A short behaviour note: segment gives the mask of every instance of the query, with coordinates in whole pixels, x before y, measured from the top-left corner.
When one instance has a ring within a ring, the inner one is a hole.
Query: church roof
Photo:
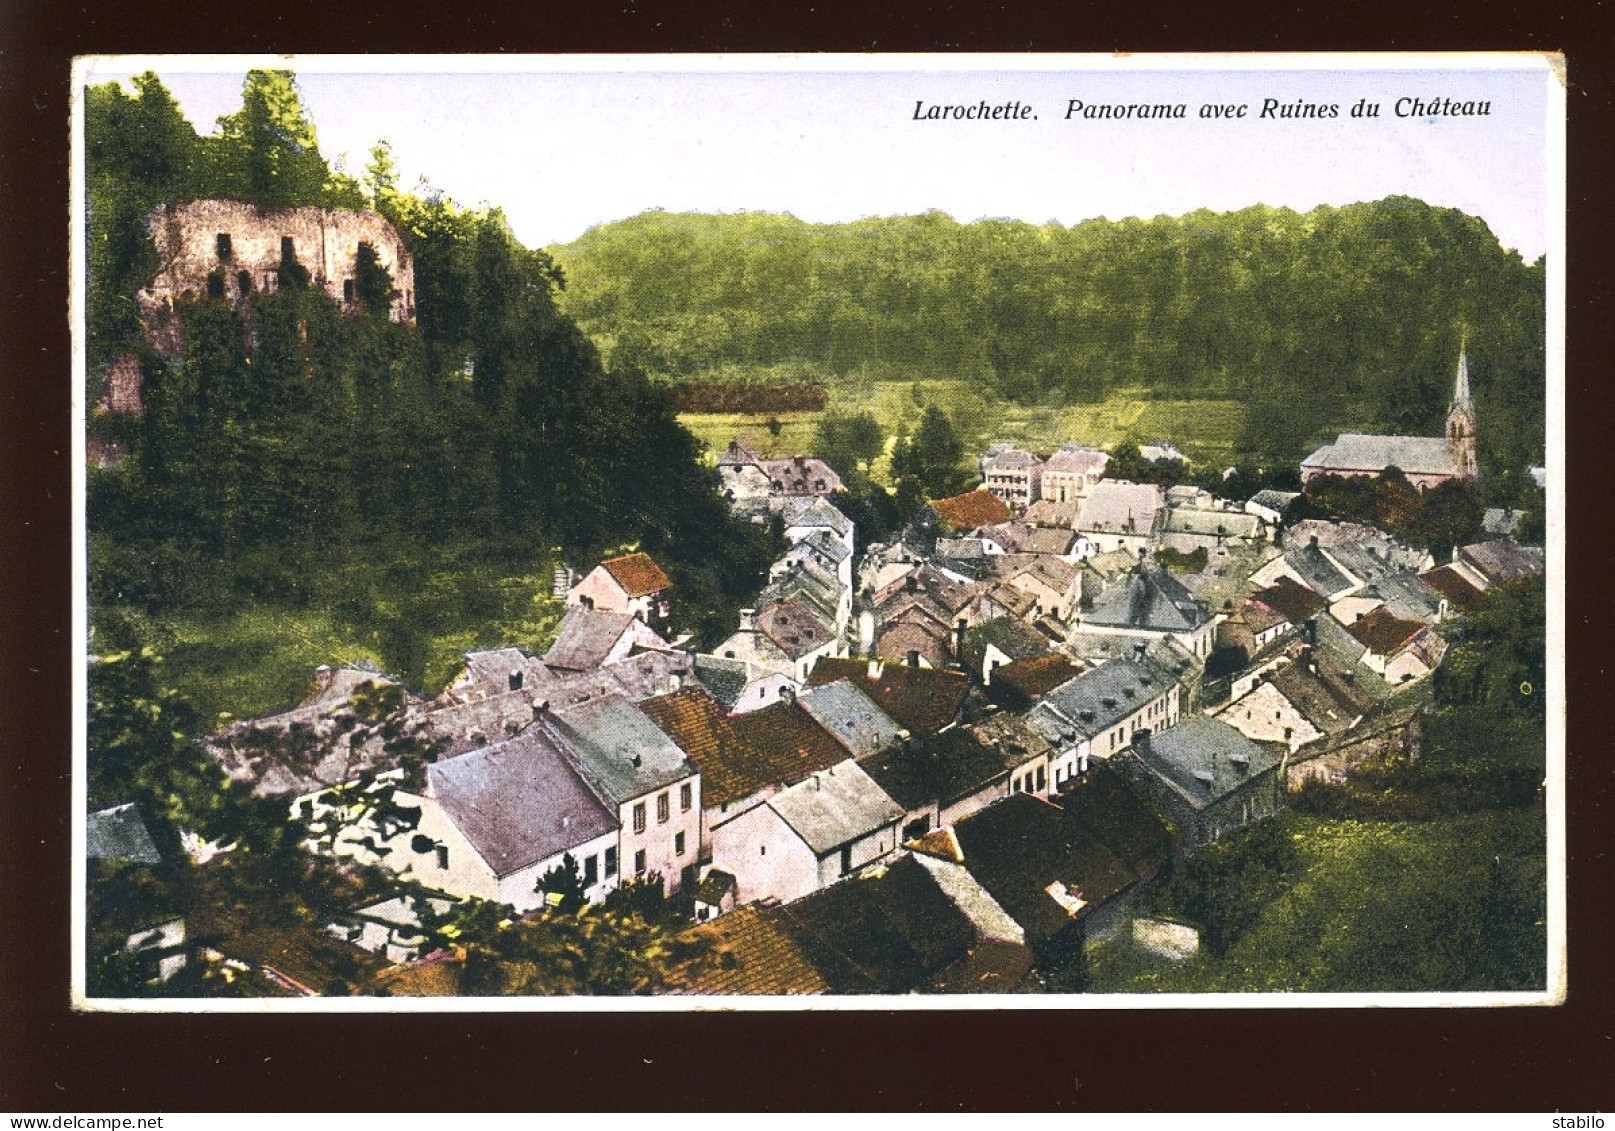
[[[1442,437],[1381,436],[1349,433],[1342,433],[1334,443],[1321,446],[1302,462],[1302,468],[1326,473],[1331,471],[1380,472],[1393,465],[1408,474],[1457,476],[1462,470],[1454,460],[1452,446]]]

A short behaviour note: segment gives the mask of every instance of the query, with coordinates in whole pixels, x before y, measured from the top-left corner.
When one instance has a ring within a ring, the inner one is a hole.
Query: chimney
[[[739,612],[739,632],[756,632],[756,608],[741,608]]]
[[[1147,643],[1143,642],[1137,642],[1134,646],[1134,656],[1137,661],[1144,661],[1147,650]]]
[[[544,719],[548,713],[549,709],[549,700],[540,698],[532,701],[531,707],[534,721],[538,721]]]
[[[920,652],[916,649],[912,649],[908,651],[907,658],[908,666],[916,668],[920,667]]]
[[[782,702],[792,705],[796,700],[796,689],[788,684],[780,688],[779,696]]]
[[[1310,535],[1309,547],[1315,549],[1319,547],[1319,538],[1316,534]]]
[[[883,666],[879,658],[870,658],[866,672],[867,678],[871,681],[878,680],[882,674]]]

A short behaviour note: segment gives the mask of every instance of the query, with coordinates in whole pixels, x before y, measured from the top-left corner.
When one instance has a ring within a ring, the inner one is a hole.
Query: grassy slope
[[[1513,936],[1543,931],[1540,900],[1545,897],[1545,826],[1541,807],[1507,812],[1485,812],[1422,822],[1332,820],[1292,813],[1285,817],[1302,851],[1303,865],[1288,889],[1265,907],[1256,923],[1221,958],[1206,954],[1182,966],[1148,955],[1122,940],[1102,945],[1092,958],[1092,992],[1407,991],[1541,989],[1546,969],[1545,951],[1516,984],[1497,985],[1482,967],[1498,943],[1487,934],[1486,894],[1491,886],[1494,855],[1500,862],[1500,887],[1535,905],[1535,923],[1491,922]]]

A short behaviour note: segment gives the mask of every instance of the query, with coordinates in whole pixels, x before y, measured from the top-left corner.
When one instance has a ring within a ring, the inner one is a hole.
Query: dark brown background
[[[727,15],[691,11],[691,4],[620,0],[596,12],[526,3],[332,3],[128,4],[116,11],[26,0],[0,7],[0,295],[0,612],[0,1110],[50,1112],[173,1110],[911,1109],[1588,1111],[1615,1099],[1615,1005],[1611,992],[1612,835],[1609,585],[1611,311],[1611,21],[1591,2],[1572,15],[1524,3],[1486,6],[1391,2],[1238,7],[1194,3],[926,5],[884,12],[817,2],[790,12],[754,1]],[[1569,55],[1569,514],[1569,697],[1570,999],[1564,1008],[1312,1011],[1016,1011],[713,1015],[75,1016],[68,1011],[70,664],[70,344],[67,320],[69,59],[79,53],[254,51],[786,51],[1205,50],[1563,50]]]

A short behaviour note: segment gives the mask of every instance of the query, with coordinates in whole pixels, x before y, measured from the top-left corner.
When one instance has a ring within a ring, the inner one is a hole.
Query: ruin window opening
[[[252,292],[254,286],[251,274],[247,270],[238,271],[237,278],[238,292],[244,296]]]
[[[232,259],[232,239],[230,233],[217,233],[216,238],[216,248],[217,258],[224,262]]]
[[[296,261],[296,252],[294,239],[290,236],[281,236],[281,257],[283,261]]]
[[[207,294],[213,298],[223,298],[225,293],[224,280],[222,274],[216,271],[209,274],[207,281]]]
[[[345,278],[343,284],[343,296],[344,302],[351,304],[354,300],[354,280],[351,278]]]

